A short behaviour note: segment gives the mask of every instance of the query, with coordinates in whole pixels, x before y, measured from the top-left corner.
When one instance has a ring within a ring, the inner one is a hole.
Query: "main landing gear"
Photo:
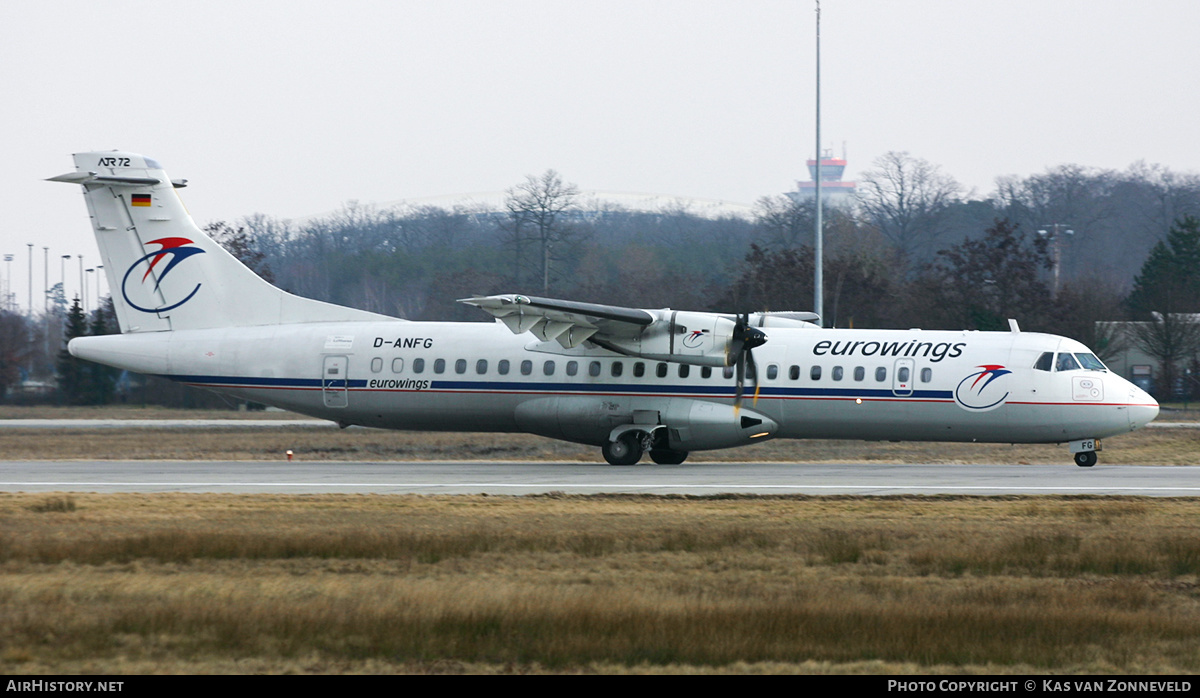
[[[1092,467],[1098,462],[1098,455],[1093,451],[1086,451],[1082,452],[1074,453],[1074,460],[1076,464],[1081,467]]]
[[[641,459],[644,453],[648,451],[652,460],[657,464],[670,465],[680,464],[686,459],[688,452],[659,447],[654,443],[655,439],[648,432],[637,430],[624,431],[615,441],[608,442],[602,446],[602,452],[605,459],[610,465],[634,465]]]

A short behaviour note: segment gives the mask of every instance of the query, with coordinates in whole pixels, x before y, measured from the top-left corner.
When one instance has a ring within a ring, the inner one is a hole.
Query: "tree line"
[[[968,190],[937,166],[902,151],[882,155],[861,177],[854,198],[828,205],[824,220],[826,325],[852,327],[1004,330],[1009,317],[1019,319],[1022,327],[1075,337],[1104,356],[1124,341],[1105,322],[1135,320],[1157,339],[1138,339],[1172,377],[1194,362],[1200,335],[1193,339],[1191,314],[1200,312],[1200,254],[1195,222],[1200,215],[1200,177],[1140,162],[1121,172],[1065,164],[1028,177],[1002,177],[986,196]],[[351,202],[332,214],[296,223],[259,214],[207,224],[207,232],[263,277],[296,294],[412,320],[486,321],[485,315],[454,300],[475,294],[521,293],[627,306],[739,312],[751,310],[809,310],[812,306],[814,203],[795,192],[761,197],[750,215],[705,215],[681,203],[653,212],[584,199],[578,186],[551,170],[527,177],[506,192],[503,207],[374,206]],[[56,375],[60,387],[71,384],[45,347],[61,348],[65,311],[40,319],[0,313],[0,391],[9,391],[22,377]]]

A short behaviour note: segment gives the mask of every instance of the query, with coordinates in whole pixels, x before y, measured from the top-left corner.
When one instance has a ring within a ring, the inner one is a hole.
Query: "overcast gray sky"
[[[199,224],[260,212],[289,219],[331,211],[350,199],[366,202],[505,189],[551,167],[583,189],[654,193],[746,203],[793,187],[813,153],[814,7],[812,0],[603,0],[539,0],[139,2],[5,2],[0,8],[0,89],[6,158],[0,176],[7,206],[0,232],[0,253],[16,253],[11,285],[22,308],[27,302],[27,243],[34,243],[35,308],[41,303],[43,245],[52,257],[83,253],[88,267],[99,259],[78,188],[40,180],[72,169],[71,152],[121,148],[156,157],[174,178],[191,180],[183,198]],[[1122,169],[1140,159],[1190,173],[1200,168],[1198,53],[1200,1],[1111,2],[1103,0],[826,0],[822,3],[823,145],[849,154],[851,178],[884,152],[898,149],[928,160],[983,195],[1001,174],[1029,175],[1063,163]],[[77,291],[78,268],[67,276],[69,296]]]

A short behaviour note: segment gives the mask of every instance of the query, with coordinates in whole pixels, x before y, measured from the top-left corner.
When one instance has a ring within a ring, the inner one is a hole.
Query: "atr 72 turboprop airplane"
[[[1068,444],[1078,466],[1094,466],[1101,438],[1138,429],[1156,417],[1159,405],[1141,389],[1109,371],[1085,345],[1065,337],[1020,331],[1014,321],[1009,332],[822,329],[811,313],[757,313],[740,315],[617,307],[509,294],[462,299],[499,319],[492,323],[413,322],[294,296],[266,283],[197,228],[175,191],[185,183],[170,180],[156,160],[115,150],[75,154],[76,171],[50,179],[81,185],[109,282],[122,334],[72,339],[72,355],[127,370],[158,376],[349,425],[415,430],[526,432],[600,447],[608,463],[633,465],[647,452],[655,463],[680,464],[690,451],[727,448],[776,437]]]

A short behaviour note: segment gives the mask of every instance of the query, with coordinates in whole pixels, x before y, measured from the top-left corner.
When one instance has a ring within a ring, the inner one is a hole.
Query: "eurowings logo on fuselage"
[[[683,346],[690,348],[700,348],[706,341],[709,330],[694,330],[685,335],[682,341]]]
[[[963,408],[975,411],[986,411],[1001,406],[1010,394],[1007,386],[1008,380],[999,380],[1013,372],[1000,365],[980,365],[977,371],[968,375],[959,383],[954,392],[955,401]]]
[[[198,247],[187,247],[195,244],[192,240],[180,237],[167,237],[147,242],[146,245],[159,245],[162,249],[147,254],[133,263],[125,273],[122,283],[122,295],[129,306],[142,312],[153,313],[168,311],[181,306],[195,296],[201,285],[197,283],[195,287],[180,300],[172,303],[170,299],[163,298],[163,307],[149,308],[137,304],[130,298],[129,291],[131,275],[135,278],[135,284],[145,284],[153,272],[155,276],[153,292],[159,292],[162,282],[173,269],[181,262],[196,254],[201,254],[205,251]],[[145,269],[138,280],[134,272],[144,263]],[[160,270],[155,268],[168,256],[168,261]]]

